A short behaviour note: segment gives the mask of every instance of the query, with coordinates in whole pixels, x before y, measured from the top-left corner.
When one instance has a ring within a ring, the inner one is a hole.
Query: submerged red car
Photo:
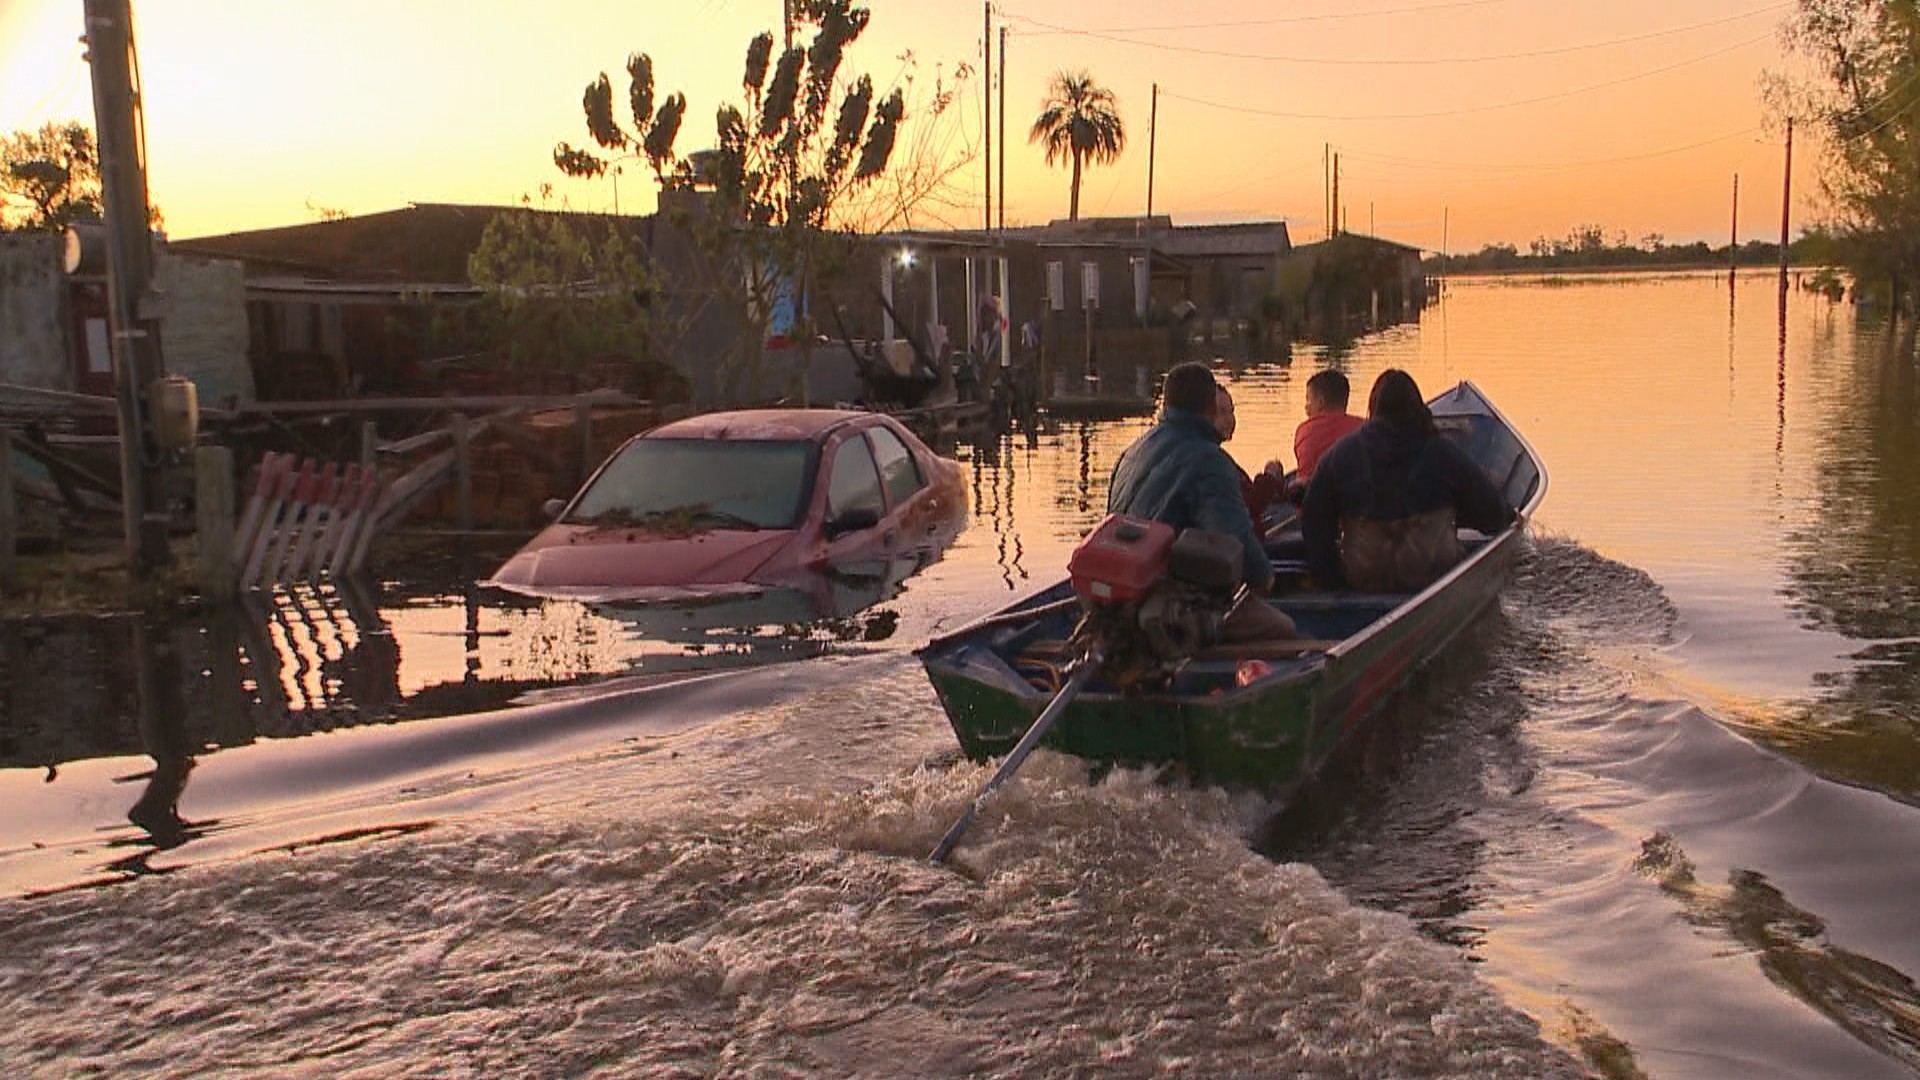
[[[501,567],[489,583],[517,591],[556,594],[662,588],[784,584],[835,565],[942,545],[957,532],[966,508],[959,464],[938,456],[896,421],[882,414],[831,410],[779,409],[712,413],[670,423],[631,439],[608,459],[548,526]]]

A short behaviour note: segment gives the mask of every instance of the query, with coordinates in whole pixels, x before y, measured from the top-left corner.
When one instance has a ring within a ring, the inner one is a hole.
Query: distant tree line
[[[1732,252],[1727,244],[1715,246],[1703,241],[1670,245],[1661,233],[1649,233],[1634,244],[1623,230],[1607,230],[1597,225],[1584,225],[1571,230],[1564,238],[1535,237],[1524,250],[1512,243],[1490,243],[1475,252],[1444,256],[1430,256],[1423,262],[1429,272],[1463,273],[1598,268],[1704,268],[1711,267],[1777,265],[1779,258],[1778,243],[1751,239]],[[1831,241],[1818,230],[1808,230],[1789,245],[1789,260],[1797,264],[1822,261]]]

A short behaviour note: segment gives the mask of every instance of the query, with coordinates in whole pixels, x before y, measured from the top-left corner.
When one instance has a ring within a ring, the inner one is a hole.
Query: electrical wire
[[[1459,108],[1399,113],[1338,114],[1281,111],[1229,104],[1185,95],[1162,88],[1161,95],[1194,104],[1239,113],[1287,119],[1339,120],[1348,121],[1363,120],[1426,119],[1508,109],[1568,98],[1652,77],[1718,57],[1770,39],[1770,32],[1703,54],[1659,67],[1621,77],[1567,90],[1504,102]]]
[[[1459,57],[1347,57],[1320,55],[1291,55],[1250,53],[1127,38],[1099,31],[1069,28],[1010,13],[1008,17],[1032,23],[1051,31],[1157,50],[1222,58],[1309,65],[1340,66],[1424,66],[1494,62],[1562,55],[1638,43],[1740,21],[1777,11],[1791,5],[1789,1],[1689,25],[1596,42],[1509,53]]]
[[[1335,146],[1336,150],[1349,157],[1385,164],[1424,168],[1444,168],[1470,170],[1554,171],[1636,161],[1680,153],[1762,131],[1760,124],[1748,127],[1677,146],[1625,155],[1560,162],[1500,164],[1438,161],[1404,157],[1345,146]]]
[[[1049,29],[1027,32],[1031,37],[1054,34],[1167,32],[1200,29],[1215,29],[1335,21],[1407,14],[1416,14],[1513,2],[1511,0],[1455,0],[1449,2],[1365,11],[1313,14],[1257,19],[1147,26],[1090,28],[1086,29]],[[1005,17],[1022,21],[1037,22],[1029,17],[1010,12],[996,5],[995,12]]]

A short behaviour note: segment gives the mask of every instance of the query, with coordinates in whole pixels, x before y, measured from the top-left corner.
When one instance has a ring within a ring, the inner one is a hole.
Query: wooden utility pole
[[[1341,224],[1339,190],[1339,155],[1336,151],[1333,156],[1332,177],[1332,205],[1333,213],[1331,234],[1337,236],[1341,230]]]
[[[1733,174],[1732,191],[1732,202],[1729,249],[1729,263],[1730,275],[1734,273],[1737,268],[1738,236],[1738,213],[1739,177],[1737,171]]]
[[[1006,138],[1006,109],[1007,87],[1005,75],[1008,27],[1004,24],[1000,27],[999,48],[999,61],[998,136],[1001,148],[998,176],[998,228],[1005,230],[1005,176],[1006,160],[1009,155],[1008,144]]]
[[[1145,251],[1144,255],[1147,284],[1146,302],[1139,313],[1143,323],[1151,306],[1151,281],[1152,277],[1154,188],[1157,144],[1157,118],[1158,84],[1153,82],[1150,101],[1149,148],[1145,222],[1144,227]]]
[[[1331,156],[1330,143],[1323,143],[1323,239],[1331,238],[1332,232]]]
[[[108,251],[111,350],[118,407],[123,513],[129,569],[135,578],[148,578],[170,562],[162,486],[162,454],[151,435],[150,391],[164,372],[159,339],[159,311],[152,290],[152,256],[147,183],[141,152],[139,88],[134,84],[131,0],[85,0],[87,58],[90,64]]]
[[[1781,219],[1779,260],[1781,289],[1785,289],[1788,272],[1788,254],[1791,198],[1791,176],[1794,120],[1789,116],[1786,127],[1785,157],[1783,175],[1783,197]]]
[[[985,151],[985,167],[984,182],[985,196],[984,229],[991,230],[994,224],[993,207],[993,188],[994,178],[993,155],[992,112],[993,96],[992,79],[993,65],[991,0],[984,0],[983,5],[983,136]]]
[[[794,0],[783,0],[783,29],[784,33],[783,44],[783,49],[791,49],[793,44],[794,16],[793,4]]]

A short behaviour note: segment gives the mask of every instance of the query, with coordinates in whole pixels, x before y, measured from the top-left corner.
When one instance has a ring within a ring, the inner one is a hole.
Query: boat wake
[[[750,721],[673,736],[652,752],[578,773],[567,798],[507,823],[448,822],[430,830],[195,869],[106,890],[0,902],[0,997],[9,1003],[0,1056],[31,1074],[164,1072],[575,1074],[884,1076],[1225,1075],[1575,1077],[1581,1070],[1469,970],[1457,952],[1422,938],[1404,918],[1355,906],[1306,865],[1276,865],[1250,852],[1245,837],[1268,810],[1260,800],[1174,787],[1123,769],[1090,786],[1080,763],[1043,752],[983,815],[950,869],[928,866],[923,856],[987,773],[982,766],[911,766],[938,718],[905,657],[887,674],[810,694]],[[668,804],[627,797],[677,752],[688,770],[719,752],[756,760],[713,770],[722,788],[756,772],[767,780],[829,745],[821,729],[867,721],[893,767],[855,786],[809,780],[771,793]]]

